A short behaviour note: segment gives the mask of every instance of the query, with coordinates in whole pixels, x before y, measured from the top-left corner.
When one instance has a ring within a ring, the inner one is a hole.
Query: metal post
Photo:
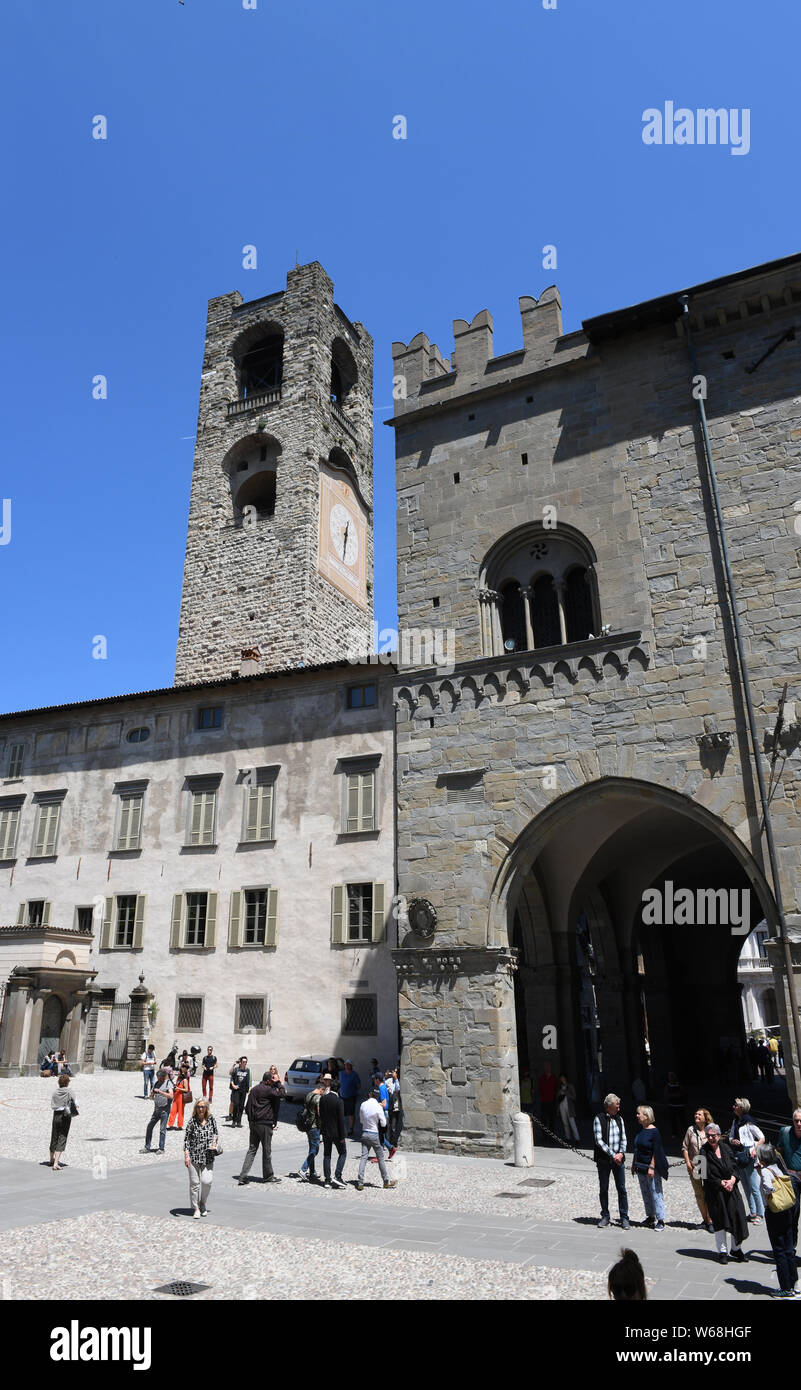
[[[714,508],[727,589],[748,724],[750,741],[755,768],[778,919],[779,933],[783,948],[794,1034],[797,1064],[801,1068],[801,1025],[793,969],[792,955],[783,904],[779,870],[769,803],[767,798],[761,760],[758,736],[732,573],[730,564],[723,516],[719,496],[703,395],[700,391],[697,396],[703,443],[703,450]],[[680,296],[693,378],[698,376],[696,354],[690,326],[689,311],[689,295]],[[798,1096],[790,1096],[794,1106],[798,1103]]]

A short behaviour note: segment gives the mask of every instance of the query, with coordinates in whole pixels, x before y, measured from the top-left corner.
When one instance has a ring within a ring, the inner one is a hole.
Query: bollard
[[[534,1157],[533,1126],[530,1118],[525,1112],[518,1112],[513,1118],[514,1167],[533,1167]]]

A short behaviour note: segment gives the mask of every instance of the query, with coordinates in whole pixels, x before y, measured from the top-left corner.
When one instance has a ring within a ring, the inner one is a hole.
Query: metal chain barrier
[[[595,1159],[567,1141],[562,1139],[545,1125],[540,1119],[530,1113],[529,1118],[556,1141],[558,1145],[573,1152],[591,1163],[595,1166]],[[683,1157],[668,1164],[669,1169],[681,1166],[686,1166]]]

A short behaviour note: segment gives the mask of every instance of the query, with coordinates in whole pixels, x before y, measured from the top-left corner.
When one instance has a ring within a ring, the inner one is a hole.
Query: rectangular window
[[[186,893],[186,911],[185,944],[189,946],[202,947],[206,945],[206,928],[208,895],[203,892]]]
[[[24,761],[24,744],[12,744],[10,747],[8,774],[9,779],[16,779],[22,776]]]
[[[190,846],[207,845],[214,844],[217,790],[215,789],[191,790],[186,844]]]
[[[347,908],[347,941],[372,941],[372,931],[373,887],[372,883],[346,884]]]
[[[176,1031],[192,1031],[197,1032],[202,1029],[203,1017],[203,999],[199,997],[179,997],[176,1002]]]
[[[122,895],[116,897],[116,916],[114,942],[115,947],[130,948],[134,945],[134,932],[136,909],[136,895]]]
[[[140,848],[143,804],[143,791],[119,791],[119,802],[116,837],[114,844],[114,850],[135,850]]]
[[[94,917],[94,909],[91,907],[78,907],[76,910],[76,925],[79,932],[90,933],[93,931]]]
[[[31,900],[27,902],[26,924],[30,926],[39,926],[44,924],[45,908],[45,900]]]
[[[253,785],[245,784],[245,796],[243,842],[268,841],[274,839],[274,777],[267,780],[259,780]]]
[[[15,858],[20,820],[20,805],[0,804],[0,861]]]
[[[42,800],[37,803],[34,832],[31,853],[31,857],[53,857],[56,853],[62,798],[55,800]]]
[[[198,729],[204,730],[222,727],[222,719],[223,711],[221,706],[215,707],[201,707],[198,711],[198,721],[197,725]]]
[[[377,687],[375,683],[351,686],[347,688],[346,705],[347,709],[357,709],[375,707],[377,700]]]
[[[346,773],[345,810],[342,829],[344,833],[371,831],[375,829],[375,768],[367,770],[354,770]]]
[[[240,1032],[250,1028],[263,1030],[264,1024],[265,1002],[264,998],[239,998],[238,1003],[238,1014],[236,1031]]]
[[[245,902],[245,929],[244,944],[249,945],[264,945],[266,938],[268,898],[268,889],[245,890],[244,896]]]
[[[376,1000],[375,996],[344,997],[343,1007],[342,1034],[358,1034],[375,1036],[377,1032],[377,1019]]]

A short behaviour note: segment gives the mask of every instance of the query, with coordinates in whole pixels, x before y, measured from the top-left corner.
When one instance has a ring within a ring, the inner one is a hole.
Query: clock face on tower
[[[362,502],[345,474],[323,466],[320,475],[320,510],[318,566],[321,575],[362,608],[367,608],[366,587],[367,516]]]

